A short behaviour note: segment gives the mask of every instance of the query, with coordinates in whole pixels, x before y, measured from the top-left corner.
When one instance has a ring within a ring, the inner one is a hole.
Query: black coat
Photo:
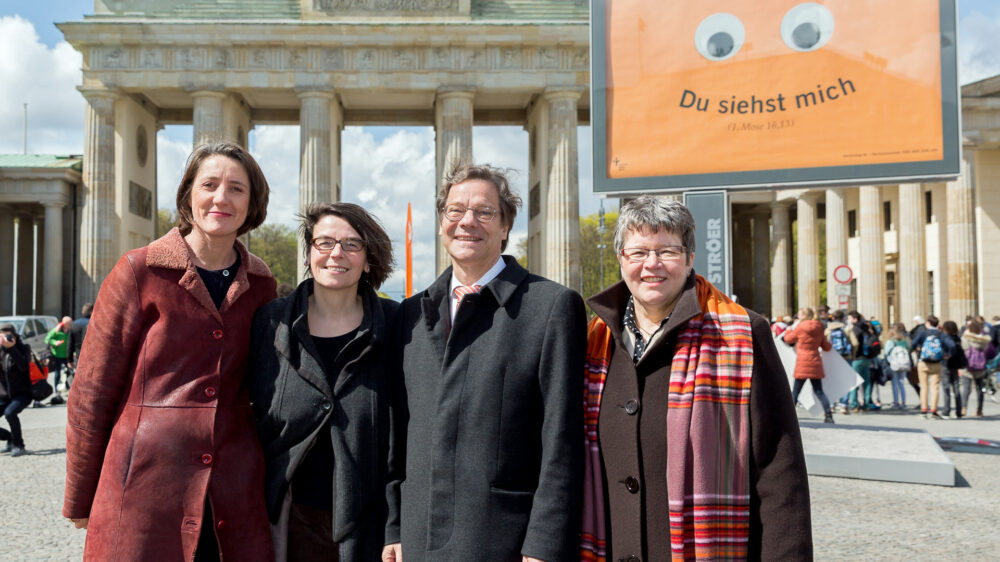
[[[334,494],[333,540],[339,543],[341,561],[378,561],[382,549],[386,511],[386,481],[391,441],[391,373],[386,369],[393,356],[386,348],[389,322],[396,314],[398,303],[377,297],[374,291],[363,284],[364,318],[356,336],[341,352],[351,357],[337,375],[332,390],[308,328],[307,311],[314,280],[308,278],[290,296],[272,301],[257,311],[252,328],[248,383],[266,463],[265,488],[268,511],[273,527],[277,559],[283,559],[287,541],[286,510],[291,497],[289,486],[295,472],[323,430],[329,428],[334,460],[333,484]]]
[[[586,340],[585,311],[581,297],[572,290],[528,272],[506,255],[506,268],[478,294],[465,296],[451,327],[449,291],[452,269],[446,270],[427,290],[402,302],[399,324],[407,409],[405,480],[401,487],[401,515],[390,514],[386,542],[401,538],[403,558],[407,562],[450,560],[499,561],[520,560],[521,554],[549,561],[578,560],[584,441],[583,435],[582,384]]]
[[[8,349],[0,346],[0,400],[7,401],[19,396],[30,396],[31,388],[29,365],[31,354],[30,347],[18,337],[14,346]]]

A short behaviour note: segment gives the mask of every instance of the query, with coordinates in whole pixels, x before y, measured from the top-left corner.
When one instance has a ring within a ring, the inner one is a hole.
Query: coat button
[[[222,339],[224,334],[222,330],[221,329],[217,329],[212,331],[212,337],[216,340],[220,340]]]
[[[220,530],[224,528],[226,524],[226,522],[224,519],[220,519],[217,523],[217,529],[219,529]]]
[[[213,456],[209,453],[206,453],[201,456],[201,460],[204,465],[208,465],[212,464],[213,460]]]
[[[625,411],[628,415],[635,415],[639,410],[639,400],[631,399],[626,402],[624,407]]]
[[[627,562],[641,562],[641,558],[640,557],[635,555],[632,555],[627,558]]]
[[[210,398],[214,398],[216,395],[216,389],[213,387],[208,387],[204,389],[204,393],[206,397]]]
[[[627,490],[631,493],[637,493],[639,490],[639,483],[637,479],[633,477],[627,477],[624,483]]]
[[[321,408],[325,411],[329,411],[331,408],[331,403],[327,401],[324,401],[321,406]]]

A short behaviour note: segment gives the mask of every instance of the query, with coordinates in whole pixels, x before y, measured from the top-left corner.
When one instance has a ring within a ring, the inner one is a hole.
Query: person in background
[[[848,408],[853,411],[858,412],[864,410],[875,410],[879,409],[872,401],[872,391],[873,383],[871,373],[871,358],[865,355],[866,345],[866,340],[870,341],[874,336],[874,330],[858,311],[850,311],[847,316],[848,320],[848,327],[846,331],[851,343],[854,354],[851,363],[852,368],[863,378],[862,386],[850,392]]]
[[[13,458],[25,455],[25,449],[19,415],[31,401],[31,384],[29,370],[31,351],[29,346],[23,342],[11,323],[0,324],[0,409],[9,426],[9,431],[0,427],[0,439],[7,442],[1,453],[10,453]]]
[[[942,418],[955,419],[962,417],[963,405],[960,392],[960,371],[967,367],[967,359],[961,345],[961,337],[959,333],[959,328],[955,322],[950,320],[944,322],[942,326],[944,334],[943,339],[948,341],[948,346],[951,350],[943,363],[940,385],[941,385],[942,405],[939,411]],[[952,399],[954,399],[954,413],[952,413]]]
[[[807,560],[813,559],[808,482],[798,426],[788,382],[765,318],[735,303],[693,270],[695,221],[683,204],[643,195],[622,206],[613,240],[623,279],[587,301],[597,316],[590,322],[585,374],[585,433],[587,442],[581,551],[575,560],[665,560],[694,559]]]
[[[920,388],[920,402],[921,414],[925,415],[927,419],[942,419],[937,409],[938,395],[944,361],[952,352],[951,338],[946,338],[938,328],[940,320],[935,316],[930,314],[925,321],[924,330],[913,339],[911,344],[918,357],[917,369]]]
[[[48,366],[53,376],[53,387],[55,391],[49,404],[61,404],[65,401],[60,394],[59,387],[66,388],[62,382],[63,373],[69,362],[72,344],[70,340],[72,318],[65,316],[53,329],[48,332],[45,338],[45,342],[49,347],[50,352]]]
[[[309,275],[290,296],[273,301],[257,311],[252,331],[248,384],[266,461],[265,489],[277,562],[334,560],[368,562],[380,559],[387,513],[386,489],[392,440],[391,428],[392,392],[395,381],[388,338],[399,303],[378,297],[376,291],[394,269],[391,241],[377,220],[358,205],[340,202],[314,204],[303,212],[299,229]]]
[[[824,407],[824,423],[834,423],[830,403],[823,390],[822,380],[825,376],[820,350],[827,351],[832,350],[832,344],[825,336],[822,323],[815,318],[815,314],[812,308],[801,308],[798,313],[798,322],[783,335],[783,339],[787,344],[796,346],[796,362],[793,376],[795,380],[792,391],[793,403],[798,403],[798,397],[806,381],[810,382],[811,388]]]
[[[264,222],[270,192],[265,178],[254,158],[236,143],[220,142],[198,146],[189,157],[176,196],[178,226],[148,246],[127,252],[104,279],[88,327],[67,409],[67,470],[63,514],[79,528],[87,528],[84,560],[271,561],[273,552],[264,496],[264,462],[245,383],[252,316],[260,306],[275,298],[275,281],[266,264],[248,251],[238,238]]]
[[[832,349],[836,352],[849,364],[853,361],[855,352],[854,347],[848,334],[850,330],[846,323],[846,313],[841,309],[837,309],[832,313],[830,322],[828,323],[824,333],[825,337],[831,342]],[[850,411],[848,405],[851,398],[855,391],[852,389],[837,401],[838,414],[849,415]]]
[[[997,354],[998,350],[991,342],[989,336],[984,333],[984,327],[978,319],[971,322],[961,340],[961,344],[966,356],[968,366],[961,376],[961,397],[962,409],[961,414],[964,418],[967,414],[971,386],[975,384],[977,399],[977,409],[974,417],[983,417],[984,387],[987,375],[986,366]]]
[[[892,326],[891,336],[886,343],[885,356],[891,370],[891,381],[893,397],[892,409],[905,409],[906,393],[903,381],[908,377],[913,366],[910,347],[905,326],[901,323],[897,323]]]
[[[779,318],[777,317],[773,318],[771,324],[770,329],[774,337],[780,337],[788,328],[791,321],[790,317],[785,316]]]
[[[284,298],[289,296],[293,292],[295,288],[291,284],[282,282],[283,283],[278,284],[277,290],[278,298]]]
[[[926,331],[925,320],[921,315],[916,315],[913,319],[914,324],[913,328],[909,332],[909,339],[912,344],[925,329]]]

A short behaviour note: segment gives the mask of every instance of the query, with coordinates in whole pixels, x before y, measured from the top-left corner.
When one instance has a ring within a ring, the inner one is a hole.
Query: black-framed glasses
[[[686,255],[684,246],[676,245],[674,246],[666,246],[655,250],[637,247],[621,249],[620,254],[632,263],[644,263],[652,253],[660,262],[669,262],[681,259]]]
[[[476,220],[481,223],[487,223],[492,221],[498,214],[498,210],[488,206],[468,207],[455,204],[445,206],[444,213],[445,218],[452,222],[456,222],[462,219],[470,209],[472,210]]]
[[[328,237],[317,237],[312,240],[311,245],[318,251],[324,253],[332,252],[339,243],[344,252],[355,253],[365,250],[365,243],[363,239],[351,237],[352,238],[339,239]]]

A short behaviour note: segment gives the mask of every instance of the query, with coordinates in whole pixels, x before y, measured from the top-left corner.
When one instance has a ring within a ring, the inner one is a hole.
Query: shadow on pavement
[[[32,450],[30,449],[26,450],[27,454],[35,456],[46,456],[57,455],[66,453],[66,448],[57,448],[53,449]]]

